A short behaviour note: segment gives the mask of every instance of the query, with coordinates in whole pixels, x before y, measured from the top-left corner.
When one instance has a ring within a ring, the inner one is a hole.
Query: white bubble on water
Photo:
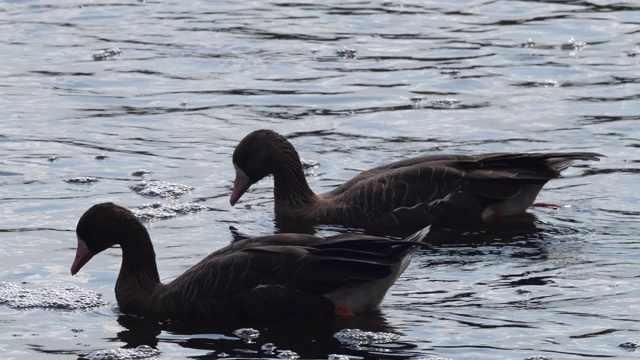
[[[134,215],[141,220],[146,221],[165,219],[172,218],[181,215],[191,214],[207,210],[206,207],[198,204],[187,202],[170,202],[168,203],[155,203],[145,204],[131,210]]]
[[[110,349],[94,351],[87,356],[88,359],[93,360],[127,360],[146,359],[152,357],[158,356],[160,353],[160,351],[151,347],[147,345],[141,345],[137,347],[132,349],[125,349],[121,348],[117,349]]]
[[[133,191],[143,196],[154,197],[171,198],[175,198],[179,197],[194,189],[189,186],[181,184],[172,183],[157,181],[146,181],[141,183],[134,185],[130,187]]]
[[[357,329],[344,329],[334,334],[334,337],[344,344],[351,345],[362,345],[386,343],[392,342],[400,338],[400,336],[396,334],[383,332],[372,332],[364,331]]]
[[[75,286],[63,286],[47,287],[31,289],[12,283],[0,282],[0,303],[8,306],[14,308],[22,309],[27,308],[49,308],[67,310],[80,310],[93,308],[106,305],[101,294],[96,292],[79,288]]]
[[[283,350],[278,353],[277,357],[281,359],[288,359],[292,360],[299,359],[300,357],[296,352],[289,350]]]
[[[74,177],[63,180],[68,183],[75,184],[92,184],[98,182],[98,179],[94,177],[86,176],[81,176],[77,177]]]
[[[252,341],[260,336],[260,332],[258,330],[251,328],[241,328],[234,331],[233,330],[233,334],[246,341],[247,342],[252,342]]]

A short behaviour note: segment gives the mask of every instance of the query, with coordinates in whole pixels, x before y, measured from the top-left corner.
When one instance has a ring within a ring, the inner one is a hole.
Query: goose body
[[[329,192],[315,195],[306,181],[297,151],[285,137],[270,130],[257,130],[247,135],[237,146],[232,157],[236,173],[230,204],[234,205],[251,185],[269,175],[273,175],[276,219],[312,222],[310,223],[335,224],[367,228],[379,228],[416,229],[431,224],[460,224],[488,222],[524,212],[531,205],[546,182],[556,177],[575,160],[599,160],[600,154],[587,152],[515,153],[495,153],[476,155],[428,155],[410,158],[374,168],[363,172]]]
[[[356,313],[364,312],[377,308],[389,288],[408,265],[411,252],[428,232],[426,228],[402,241],[358,234],[342,234],[325,238],[300,234],[278,234],[237,241],[212,253],[167,285],[160,282],[154,251],[148,232],[141,222],[128,210],[112,203],[95,204],[80,217],[76,230],[78,242],[76,256],[71,268],[72,275],[76,274],[93,256],[117,244],[122,248],[122,264],[115,288],[116,299],[122,312],[165,319],[226,320],[274,320],[323,317],[346,311]]]

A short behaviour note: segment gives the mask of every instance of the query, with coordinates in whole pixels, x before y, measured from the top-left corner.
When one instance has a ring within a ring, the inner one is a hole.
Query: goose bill
[[[75,258],[73,263],[71,267],[71,274],[74,275],[92,258],[94,254],[90,251],[83,240],[78,237],[78,244]]]
[[[236,175],[233,188],[232,194],[230,198],[230,203],[233,207],[243,194],[248,190],[251,185],[251,182],[249,178],[244,172],[243,170],[238,167],[234,164],[235,169],[236,171]]]

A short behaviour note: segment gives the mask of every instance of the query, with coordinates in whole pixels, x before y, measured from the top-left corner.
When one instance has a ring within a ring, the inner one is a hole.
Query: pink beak
[[[92,258],[94,254],[90,251],[83,240],[78,237],[78,244],[75,258],[73,263],[71,267],[71,274],[74,275]]]
[[[230,203],[233,207],[245,192],[247,191],[252,184],[248,176],[241,169],[234,165],[236,170],[236,175],[235,179],[232,193],[230,199]]]

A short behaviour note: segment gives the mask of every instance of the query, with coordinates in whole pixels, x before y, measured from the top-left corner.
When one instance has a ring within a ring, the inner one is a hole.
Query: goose
[[[422,241],[428,233],[428,227],[402,240],[395,240],[367,235],[348,233],[325,237],[291,233],[284,233],[239,240],[212,253],[169,283],[161,284],[154,249],[147,229],[128,209],[112,203],[101,203],[91,207],[79,219],[76,230],[77,238],[76,255],[71,267],[71,274],[75,275],[95,255],[118,244],[122,251],[122,263],[115,287],[116,299],[121,312],[161,319],[225,321],[254,321],[302,319],[328,317],[336,315],[346,316],[370,311],[378,308],[387,291],[409,264],[411,252],[418,246],[425,245]]]
[[[252,185],[269,175],[273,175],[274,187],[274,212],[277,220],[339,225],[369,229],[386,228],[418,229],[430,224],[446,225],[457,224],[484,224],[522,213],[531,205],[546,182],[555,178],[575,160],[598,160],[602,155],[590,152],[506,153],[491,153],[476,155],[427,155],[409,158],[367,170],[327,193],[316,194],[311,190],[305,178],[299,156],[293,145],[283,136],[271,130],[261,129],[249,133],[238,144],[233,153],[235,176],[230,202],[233,207]]]

